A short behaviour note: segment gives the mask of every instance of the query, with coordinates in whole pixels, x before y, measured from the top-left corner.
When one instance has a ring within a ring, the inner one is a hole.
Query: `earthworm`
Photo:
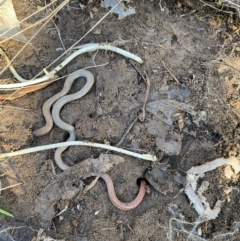
[[[85,70],[79,70],[81,71],[77,71],[72,74],[67,78],[63,89],[66,88],[69,90],[74,80],[75,80],[80,77],[82,77],[86,78],[87,82],[86,83],[81,90],[73,94],[67,95],[62,97],[53,105],[52,114],[53,120],[56,125],[60,128],[64,130],[68,131],[69,135],[67,142],[70,141],[74,141],[76,140],[75,129],[73,126],[61,120],[60,116],[60,112],[63,106],[67,103],[80,98],[84,96],[90,90],[94,83],[94,78],[92,74],[89,71]],[[61,156],[62,152],[69,147],[67,146],[59,148],[55,151],[55,153],[54,158],[57,165],[62,171],[66,170],[70,167],[63,162]]]
[[[32,133],[36,136],[40,136],[45,134],[49,132],[52,128],[53,124],[53,120],[50,111],[51,107],[55,101],[56,101],[60,98],[68,93],[75,79],[81,76],[87,78],[87,83],[83,88],[87,87],[88,91],[92,86],[94,81],[94,77],[93,76],[89,71],[85,70],[80,70],[75,72],[68,76],[68,77],[65,81],[63,88],[60,92],[48,99],[44,104],[42,110],[46,123],[42,128],[37,129]],[[79,93],[81,92],[82,95],[83,91],[84,91],[84,95],[86,94],[85,89],[84,90],[82,89]]]
[[[137,207],[142,201],[145,195],[146,191],[146,182],[145,180],[141,180],[141,182],[139,192],[136,198],[132,201],[128,203],[124,203],[120,201],[119,200],[116,196],[113,183],[110,176],[109,175],[105,173],[106,174],[100,174],[100,176],[105,182],[107,186],[108,192],[109,197],[111,201],[114,206],[121,210],[131,210]]]

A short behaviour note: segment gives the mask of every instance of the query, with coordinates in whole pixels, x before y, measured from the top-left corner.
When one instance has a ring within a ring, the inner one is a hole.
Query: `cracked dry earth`
[[[120,147],[138,152],[156,154],[160,161],[154,163],[100,149],[85,147],[71,147],[63,153],[63,160],[74,166],[66,173],[58,169],[54,162],[54,149],[1,160],[1,186],[5,187],[17,183],[23,184],[1,192],[0,207],[14,214],[14,219],[0,215],[0,240],[17,240],[21,241],[42,240],[90,241],[95,240],[143,240],[198,240],[240,240],[240,235],[238,231],[240,211],[239,200],[239,180],[224,180],[221,174],[221,168],[207,173],[205,179],[211,184],[205,195],[213,207],[217,200],[224,200],[219,216],[215,219],[201,223],[194,229],[192,224],[198,220],[198,216],[187,197],[181,190],[184,186],[186,170],[223,156],[238,155],[239,151],[240,123],[240,67],[239,35],[230,28],[228,22],[229,16],[223,15],[206,8],[195,11],[185,6],[179,8],[166,5],[164,12],[159,9],[157,2],[133,1],[132,5],[136,7],[136,13],[119,21],[114,13],[109,15],[89,34],[82,40],[81,44],[88,43],[115,42],[118,46],[143,58],[143,64],[133,63],[141,73],[147,72],[151,85],[146,107],[146,119],[142,122],[137,120]],[[96,96],[96,86],[85,96],[64,106],[61,112],[61,119],[75,126],[77,139],[116,145],[138,114],[143,104],[146,91],[146,85],[127,58],[111,52],[101,50],[96,53],[86,53],[76,58],[60,72],[61,77],[81,68],[95,65],[105,65],[88,69],[102,80],[103,94],[99,100]],[[41,109],[44,102],[63,88],[64,79],[55,82],[43,89],[27,95],[19,99],[2,103],[0,115],[0,146],[1,154],[30,147],[65,141],[68,137],[66,132],[54,126],[51,132],[41,137],[34,137],[32,131],[45,124]],[[23,77],[30,79],[47,66],[62,52],[55,50],[62,47],[55,26],[50,22],[24,50],[13,63],[17,70]],[[53,20],[59,29],[63,43],[67,49],[93,26],[108,10],[101,8],[89,19],[89,12],[94,5],[82,10],[75,8],[76,1],[70,1],[70,7],[64,7]],[[131,201],[137,194],[139,177],[148,180],[147,193],[142,203],[132,211],[122,211],[115,208],[109,200],[105,183],[101,178],[88,192],[83,189],[94,180],[94,168],[101,168],[112,177],[118,198],[125,202]],[[44,6],[44,1],[29,2],[12,0],[19,20],[36,11],[37,6]],[[2,46],[5,52],[12,58],[23,45],[12,40]],[[8,70],[1,75],[2,83],[8,83],[16,81]],[[70,93],[76,92],[83,86],[84,80],[75,82]],[[29,39],[37,30],[33,28],[25,33]],[[4,59],[0,58],[0,65],[3,70],[5,64]],[[102,161],[101,154],[108,156],[107,162]],[[224,191],[227,187],[230,191],[227,195]],[[193,229],[193,236],[189,236]],[[45,13],[37,17],[43,17]]]

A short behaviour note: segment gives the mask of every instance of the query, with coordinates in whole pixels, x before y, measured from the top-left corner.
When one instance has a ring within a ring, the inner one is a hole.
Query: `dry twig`
[[[125,133],[120,140],[115,146],[115,147],[119,147],[123,142],[130,131],[139,118],[138,116],[136,117],[135,118],[128,128]]]
[[[179,83],[178,79],[177,79],[167,66],[165,64],[163,61],[161,61],[163,65],[168,72],[177,83]]]
[[[139,115],[139,119],[142,123],[145,119],[146,115],[146,105],[148,98],[150,90],[150,84],[151,86],[150,80],[146,72],[145,73],[146,78],[144,78],[144,80],[146,84],[146,91],[144,100],[142,109],[142,113],[140,114]]]
[[[96,177],[90,184],[85,187],[83,192],[86,193],[88,192],[86,191],[88,191],[92,188],[94,187],[97,182],[99,178],[99,176],[96,176]]]
[[[12,188],[16,186],[22,185],[22,183],[16,183],[18,184],[14,184],[4,188],[1,188],[0,191],[1,191]]]

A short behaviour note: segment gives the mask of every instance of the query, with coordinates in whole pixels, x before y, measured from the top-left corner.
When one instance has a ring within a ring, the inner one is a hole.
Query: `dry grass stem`
[[[145,74],[146,78],[144,78],[144,79],[146,86],[146,91],[144,100],[142,108],[142,112],[143,113],[139,114],[139,120],[142,122],[144,122],[146,115],[146,105],[149,95],[151,84],[149,77],[145,71]]]
[[[132,122],[128,128],[125,133],[120,140],[115,146],[118,147],[122,144],[126,137],[133,127],[135,123],[136,123],[139,118],[138,116],[136,117],[135,118]]]
[[[59,212],[59,213],[54,216],[54,218],[61,215],[63,213],[68,209],[68,205],[66,205],[64,209]]]
[[[163,65],[168,72],[177,83],[179,83],[178,79],[177,79],[167,66],[165,64],[163,61],[161,61]]]
[[[0,75],[3,74],[3,73],[17,57],[28,45],[37,35],[45,26],[63,7],[67,4],[69,0],[66,0],[58,6],[48,17],[47,20],[37,31],[24,45],[18,52],[10,61],[5,68],[1,71]]]
[[[11,108],[20,110],[25,111],[31,111],[31,109],[29,109],[18,107],[6,105],[2,105],[1,103],[0,108],[4,108],[2,107],[7,108]]]
[[[4,39],[5,40],[0,41],[0,45],[1,44],[9,40],[10,40],[17,35],[24,32],[25,31],[33,27],[38,25],[47,19],[50,16],[47,16],[33,24],[26,28],[21,30],[22,31],[20,31],[9,37]],[[58,0],[54,0],[52,1],[44,7],[35,12],[27,17],[20,21],[19,24],[23,23],[23,22],[32,17],[38,13],[42,11],[46,8],[48,7],[57,1]],[[1,37],[13,29],[14,28],[11,28],[7,30],[0,35],[0,37]]]
[[[97,26],[114,10],[123,0],[121,0],[110,10],[91,28],[78,40],[69,48],[62,54],[58,57],[50,64],[44,69],[48,69],[51,66],[62,57],[78,44],[80,42]],[[39,75],[43,73],[43,71],[39,72],[33,79],[34,79],[39,76]]]
[[[217,8],[214,6],[202,0],[199,0],[200,2],[208,6],[209,7],[218,11],[230,14],[233,14],[233,12],[227,11]]]
[[[66,50],[66,49],[61,37],[60,29],[58,27],[53,20],[52,22],[54,25],[58,34],[58,36],[64,50],[65,52]]]
[[[22,185],[22,183],[16,183],[18,184],[14,184],[4,188],[1,188],[0,191],[1,191],[12,188],[16,186]]]
[[[87,186],[85,187],[83,192],[86,193],[88,192],[86,191],[88,191],[92,188],[94,187],[97,182],[99,178],[99,176],[97,176],[89,185],[85,185]]]

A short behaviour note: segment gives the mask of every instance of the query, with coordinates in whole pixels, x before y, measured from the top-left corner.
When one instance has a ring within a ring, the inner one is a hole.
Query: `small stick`
[[[18,184],[14,184],[10,186],[3,188],[0,189],[0,191],[4,190],[15,187],[15,186],[22,185],[22,183],[16,183]]]
[[[20,110],[25,111],[33,111],[33,110],[19,107],[7,105],[2,105],[1,103],[0,108],[6,107],[4,108],[11,108]],[[1,176],[0,175],[0,177],[1,177]]]
[[[150,87],[150,80],[146,72],[145,71],[146,78],[144,78],[144,77],[141,73],[132,62],[131,60],[130,63],[133,67],[138,73],[145,82],[147,87],[147,88],[143,105],[142,109],[142,113],[137,116],[130,125],[123,136],[120,140],[115,146],[118,147],[122,144],[128,134],[134,125],[137,121],[139,119],[142,123],[145,119],[146,113],[145,106],[146,108],[146,103],[149,95]]]
[[[99,100],[101,100],[103,96],[103,92],[102,77],[101,79],[99,75],[97,75],[96,80],[96,108],[95,106],[96,110],[95,113],[92,114],[92,117],[95,118],[96,118],[102,115],[102,108],[100,104]]]
[[[54,222],[52,220],[52,225],[55,232],[56,232],[56,227]],[[43,236],[44,239],[47,237]],[[43,238],[41,237],[40,237],[41,239]]]
[[[88,192],[86,191],[88,191],[92,188],[94,187],[97,182],[99,178],[99,176],[97,176],[88,186],[87,184],[83,192],[86,193]]]
[[[53,176],[56,177],[57,176],[54,165],[52,160],[50,160],[50,162],[52,170]]]
[[[101,231],[110,230],[115,230],[117,228],[113,227],[115,228],[104,228],[100,229]]]
[[[140,72],[133,62],[131,60],[129,61],[132,66],[138,73],[141,77],[143,79],[145,79],[141,72]],[[145,80],[143,81],[147,82]]]
[[[179,83],[178,79],[176,78],[170,70],[165,64],[163,61],[161,61],[163,65],[166,69],[168,72],[177,83]]]
[[[124,240],[123,225],[121,224],[120,224],[120,234],[121,240]]]
[[[130,230],[132,233],[133,235],[134,233],[134,232],[132,228],[131,228],[129,224],[127,224],[127,226]]]
[[[96,94],[97,98],[101,98],[103,94],[103,88],[102,77],[101,79],[99,75],[97,75],[96,82]]]
[[[130,131],[134,125],[137,121],[139,117],[138,116],[136,117],[135,118],[128,128],[125,133],[120,140],[115,146],[115,147],[119,147],[123,142]]]
[[[138,117],[141,122],[143,122],[145,120],[146,112],[146,103],[148,99],[151,83],[149,78],[146,72],[144,72],[144,73],[146,77],[146,79],[143,75],[134,64],[130,59],[130,63],[132,66],[138,73],[144,81],[146,84],[146,89],[147,87],[145,97],[142,109],[142,113],[138,115],[140,116]]]
[[[66,205],[64,209],[59,212],[59,213],[54,216],[54,218],[58,216],[59,216],[68,209],[68,205]]]
[[[54,25],[58,34],[58,36],[63,47],[64,51],[66,51],[65,45],[64,44],[62,40],[60,30],[53,20],[52,21],[52,22]]]
[[[150,90],[150,84],[151,86],[150,80],[146,72],[145,73],[146,78],[144,78],[144,80],[146,84],[146,92],[144,101],[142,109],[142,113],[140,114],[139,115],[139,119],[142,123],[145,119],[146,115],[146,105],[148,98]]]

